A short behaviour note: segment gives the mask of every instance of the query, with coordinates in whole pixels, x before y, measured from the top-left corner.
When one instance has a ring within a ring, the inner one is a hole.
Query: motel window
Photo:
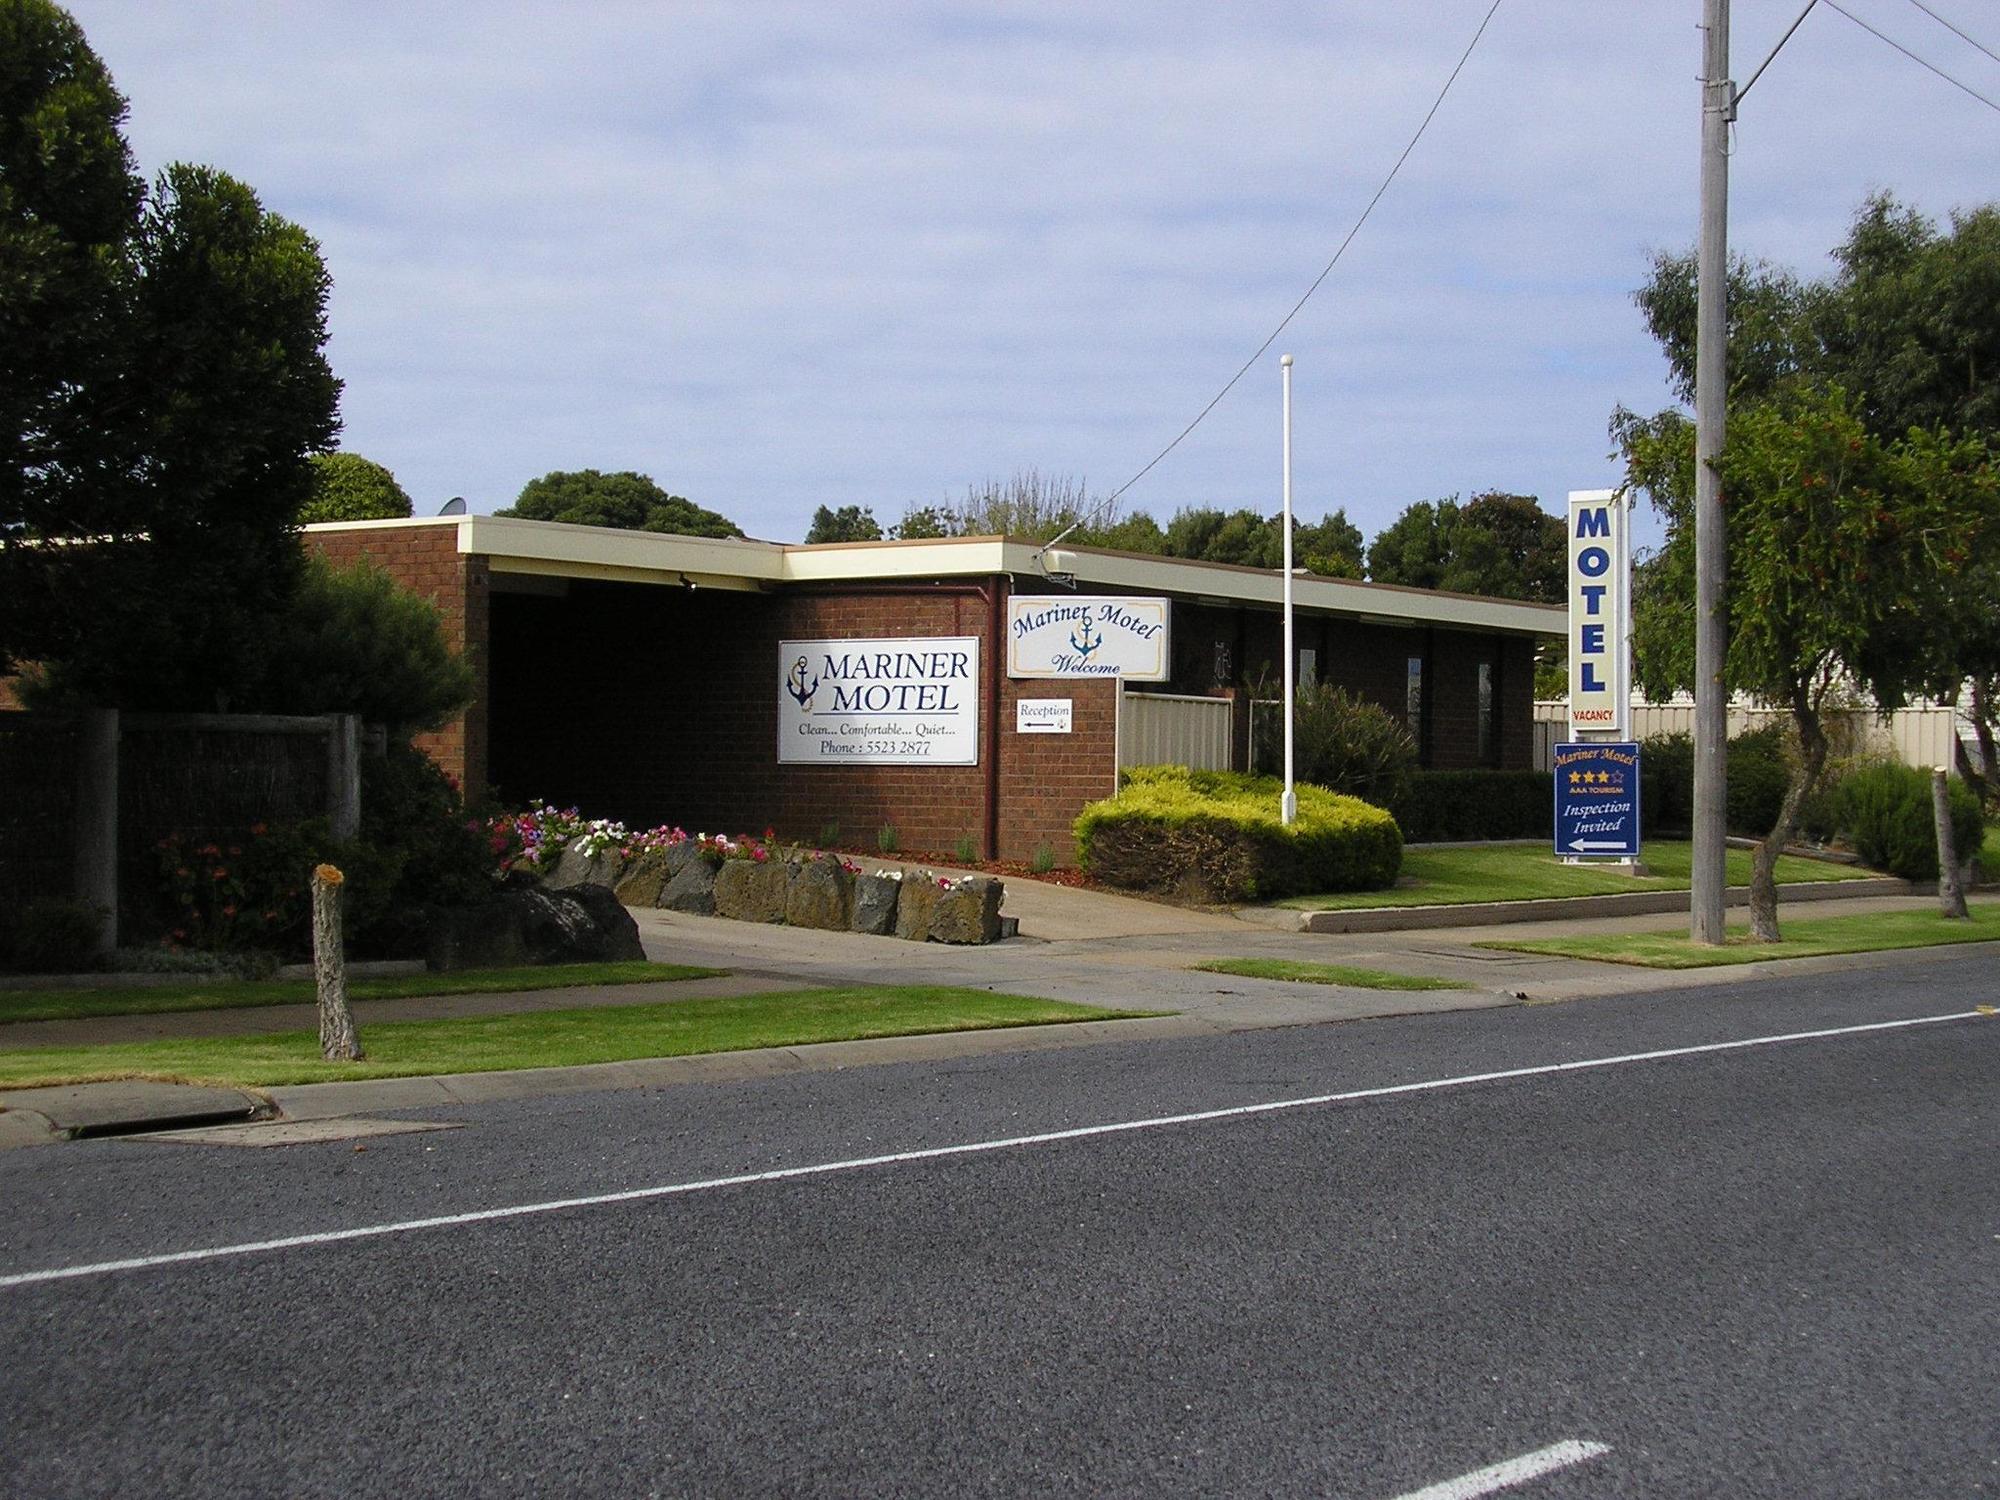
[[[1421,746],[1423,725],[1423,657],[1411,655],[1407,660],[1406,701],[1406,720],[1413,739]]]
[[[1310,688],[1317,683],[1317,648],[1303,647],[1297,649],[1296,674],[1296,684],[1300,689]]]
[[[1481,765],[1493,764],[1496,741],[1495,730],[1494,665],[1488,660],[1477,663],[1477,759]]]

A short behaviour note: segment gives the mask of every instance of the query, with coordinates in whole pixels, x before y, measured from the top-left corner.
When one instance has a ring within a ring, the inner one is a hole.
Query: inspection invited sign
[[[1640,855],[1640,821],[1639,746],[1631,742],[1587,742],[1557,744],[1554,757],[1555,809],[1554,848],[1558,855],[1636,858]]]

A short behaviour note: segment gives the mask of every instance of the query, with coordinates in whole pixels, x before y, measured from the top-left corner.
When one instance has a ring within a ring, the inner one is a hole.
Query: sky
[[[488,512],[552,469],[636,470],[765,539],[800,540],[818,506],[866,505],[883,522],[1030,468],[1109,493],[1133,478],[1221,389],[1326,265],[1430,107],[1491,0],[1076,4],[873,0],[443,4],[430,0],[79,0],[70,7],[132,106],[127,134],[147,174],[180,159],[224,168],[317,238],[333,279],[328,354],[344,385],[342,446],[390,466],[425,516],[455,495]],[[1697,216],[1699,0],[1504,0],[1435,119],[1331,276],[1227,399],[1120,500],[1163,521],[1186,505],[1277,512],[1281,493],[1280,352],[1295,355],[1295,508],[1310,520],[1339,505],[1371,537],[1414,502],[1499,488],[1561,508],[1567,491],[1617,484],[1606,426],[1613,409],[1669,405],[1663,362],[1631,298],[1656,252],[1692,247]],[[1865,196],[1884,189],[1936,219],[1999,197],[2000,115],[1820,3],[1743,102],[1731,168],[1731,250],[1819,276]],[[1924,0],[1982,46],[1969,45],[1912,0],[1840,0],[1846,9],[1998,102],[2000,16],[1983,0]],[[1803,0],[1735,0],[1731,70],[1740,83],[1778,42]]]

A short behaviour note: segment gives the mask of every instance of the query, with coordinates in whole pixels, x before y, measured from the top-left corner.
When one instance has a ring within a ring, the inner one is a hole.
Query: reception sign
[[[1008,676],[1016,678],[1114,677],[1137,681],[1164,681],[1170,677],[1171,662],[1168,646],[1169,600],[1162,598],[1057,595],[1009,597],[1007,618]]]
[[[978,763],[979,638],[972,637],[780,641],[778,664],[779,759],[780,763],[973,765]]]

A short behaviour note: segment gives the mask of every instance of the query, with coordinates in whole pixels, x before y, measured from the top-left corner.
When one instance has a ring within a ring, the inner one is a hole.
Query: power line
[[[1883,42],[1991,109],[2000,112],[2000,103],[1970,87],[1852,13],[1834,0],[1823,0],[1829,7]]]
[[[1994,60],[2000,62],[2000,55],[1981,43],[1947,19],[1933,10],[1921,0],[1909,0],[1915,7],[1972,46]]]
[[[1494,0],[1416,130],[1324,268],[1269,335],[1191,422],[1142,468],[1106,498],[1107,505],[1115,501],[1169,455],[1212,412],[1279,337],[1331,273],[1394,180],[1431,123],[1503,0]]]

